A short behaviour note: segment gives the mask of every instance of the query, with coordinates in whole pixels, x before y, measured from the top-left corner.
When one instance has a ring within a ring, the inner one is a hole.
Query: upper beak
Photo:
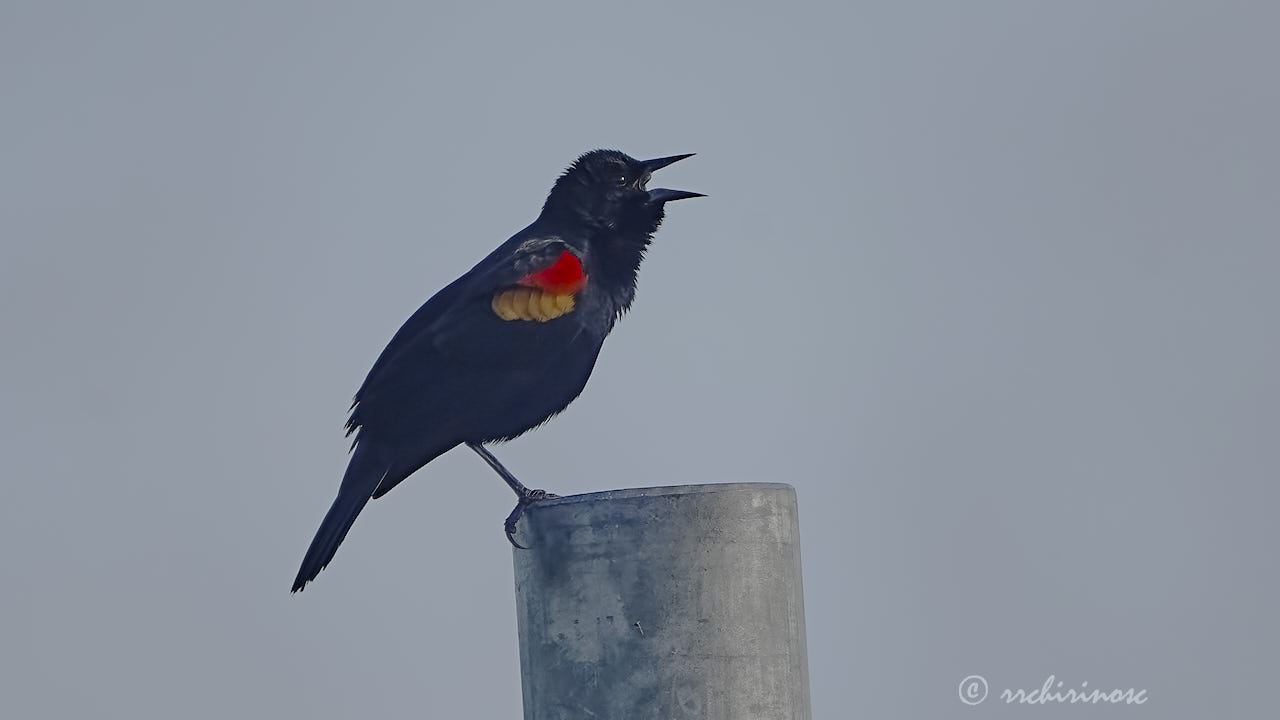
[[[705,195],[695,192],[658,188],[648,190],[650,204],[659,204],[676,200],[697,197],[705,197]],[[651,173],[657,170],[694,155],[691,153],[641,161],[646,173]]]
[[[691,153],[642,161],[640,163],[646,172],[650,173],[686,158],[693,156],[695,154]]]

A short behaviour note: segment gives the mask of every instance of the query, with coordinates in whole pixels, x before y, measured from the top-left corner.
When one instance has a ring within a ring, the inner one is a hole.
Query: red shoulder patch
[[[518,281],[519,285],[535,287],[554,294],[573,294],[585,287],[588,277],[584,272],[581,262],[577,256],[567,250],[562,252],[554,264],[542,270],[526,275]]]

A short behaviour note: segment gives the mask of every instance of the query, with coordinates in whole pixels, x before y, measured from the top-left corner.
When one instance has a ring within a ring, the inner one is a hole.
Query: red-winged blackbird
[[[598,150],[581,155],[556,181],[537,219],[428,301],[395,333],[356,394],[346,429],[356,434],[351,458],[337,496],[306,553],[292,588],[295,593],[316,577],[329,562],[369,499],[379,498],[420,467],[464,442],[502,476],[519,499],[504,528],[512,545],[516,523],[527,504],[549,494],[524,487],[482,445],[514,438],[561,412],[583,390],[606,336],[634,299],[638,269],[653,235],[663,220],[665,203],[702,194],[668,189],[645,189],[652,172],[691,155],[640,161],[618,151]]]

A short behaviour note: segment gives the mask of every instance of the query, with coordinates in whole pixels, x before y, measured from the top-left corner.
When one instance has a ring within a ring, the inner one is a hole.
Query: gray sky
[[[303,552],[334,494],[347,456],[341,427],[350,397],[391,334],[421,302],[534,217],[555,175],[581,151],[606,145],[640,156],[700,153],[662,173],[662,183],[711,195],[673,206],[642,273],[637,305],[609,340],[586,393],[557,421],[497,451],[524,480],[563,493],[692,482],[789,481],[800,498],[814,717],[1097,716],[1099,708],[962,706],[956,686],[968,674],[984,674],[993,689],[1039,687],[1051,672],[1069,685],[1147,688],[1150,702],[1111,714],[1155,718],[1258,717],[1275,712],[1279,451],[1280,92],[1274,4],[1146,2],[846,4],[530,3],[503,9],[458,3],[6,3],[0,9],[0,338],[0,425],[6,495],[0,506],[0,711],[8,718],[518,717],[520,698],[510,551],[500,530],[511,493],[471,452],[450,452],[365,511],[328,571],[300,597],[287,592]]]

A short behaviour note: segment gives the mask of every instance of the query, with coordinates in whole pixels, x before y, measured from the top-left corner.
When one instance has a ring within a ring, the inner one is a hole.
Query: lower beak
[[[704,194],[690,191],[676,190],[661,188],[657,188],[648,190],[649,200],[649,204],[662,204],[671,201],[690,198],[701,197],[705,197]]]

